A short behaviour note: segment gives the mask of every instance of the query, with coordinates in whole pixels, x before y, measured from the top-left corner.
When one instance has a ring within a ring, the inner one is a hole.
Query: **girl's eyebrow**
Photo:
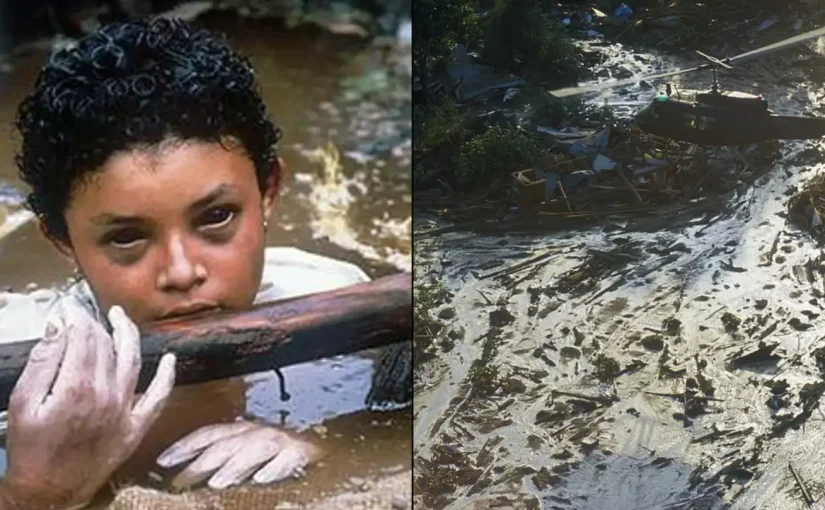
[[[235,186],[228,184],[221,184],[203,197],[197,200],[188,207],[187,209],[190,214],[195,212],[208,206],[214,202],[227,195],[230,195],[236,188]]]
[[[142,222],[139,216],[121,216],[110,213],[101,213],[101,214],[94,216],[90,221],[94,224],[102,226],[123,225],[130,225]]]
[[[236,190],[235,186],[228,184],[220,184],[214,189],[188,206],[187,209],[188,213],[192,214],[211,205],[214,202],[228,195],[231,195]],[[91,218],[92,223],[103,226],[122,225],[131,225],[142,222],[142,218],[138,216],[130,216],[118,215],[111,213],[102,213]]]

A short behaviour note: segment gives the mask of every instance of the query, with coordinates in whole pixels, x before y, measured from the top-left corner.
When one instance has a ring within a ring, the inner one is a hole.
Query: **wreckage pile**
[[[458,201],[455,197],[418,197],[415,204],[458,223],[465,222],[495,224],[501,222],[525,221],[553,225],[558,220],[590,220],[612,216],[653,212],[672,205],[711,195],[721,195],[750,183],[766,173],[779,155],[777,142],[767,142],[741,147],[704,147],[645,134],[635,128],[607,127],[601,129],[570,127],[559,130],[537,125],[539,143],[548,149],[533,167],[512,173],[507,196],[490,199],[486,194]],[[493,188],[493,192],[500,192],[500,185]]]
[[[742,149],[737,147],[711,148],[661,139],[630,128],[618,134],[616,142],[610,143],[611,128],[598,130],[570,129],[559,131],[538,126],[551,146],[564,152],[553,151],[533,168],[515,174],[517,196],[525,206],[538,206],[539,210],[548,213],[568,213],[572,215],[594,215],[641,211],[710,193],[724,193],[742,184],[751,182],[767,170],[778,155],[775,143],[753,144]],[[540,186],[541,195],[531,190]]]
[[[683,49],[685,45],[718,40],[728,41],[732,38],[754,38],[769,30],[781,29],[798,31],[821,25],[823,12],[807,1],[785,2],[734,0],[722,2],[708,2],[696,0],[671,0],[651,2],[602,0],[591,6],[567,5],[558,9],[557,14],[562,23],[569,27],[585,30],[588,35],[606,36],[623,40],[630,39],[662,49]]]

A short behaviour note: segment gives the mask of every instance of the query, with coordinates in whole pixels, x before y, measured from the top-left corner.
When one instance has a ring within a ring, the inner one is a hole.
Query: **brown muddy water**
[[[282,195],[278,220],[268,237],[269,245],[292,246],[357,263],[373,277],[411,268],[410,111],[409,46],[396,41],[389,46],[376,47],[355,38],[336,36],[313,29],[287,30],[277,22],[247,20],[223,14],[207,14],[198,21],[207,27],[227,33],[234,44],[251,58],[259,76],[265,100],[285,133],[280,148],[292,174]],[[328,451],[325,460],[302,479],[268,491],[270,504],[288,493],[300,493],[302,502],[320,494],[352,489],[367,479],[411,469],[411,411],[369,412],[364,403],[373,372],[373,355],[366,353],[289,367],[283,370],[292,399],[281,403],[276,380],[270,373],[176,389],[166,412],[137,453],[117,477],[119,483],[141,483],[163,488],[172,475],[154,466],[153,458],[174,440],[202,425],[230,421],[242,414],[306,433]],[[13,71],[0,75],[0,130],[0,204],[8,212],[5,236],[0,235],[0,287],[20,291],[28,287],[60,287],[70,275],[70,268],[44,240],[31,220],[12,230],[9,225],[25,216],[19,210],[20,195],[26,190],[18,179],[12,158],[18,141],[11,128],[16,107],[31,85],[47,52],[32,51],[11,60]]]
[[[824,388],[817,348],[824,346],[822,252],[807,234],[786,223],[785,207],[790,196],[811,177],[825,172],[823,141],[781,142],[777,158],[752,185],[743,185],[724,196],[697,200],[648,217],[614,216],[596,224],[542,233],[475,234],[463,231],[416,239],[416,287],[441,284],[452,295],[431,314],[446,326],[434,343],[436,357],[417,373],[414,409],[414,449],[416,508],[452,510],[502,508],[570,510],[646,509],[808,509],[789,462],[815,502],[825,497],[825,416],[817,407]],[[791,115],[820,110],[825,92],[784,55],[724,74],[723,86],[763,93],[775,111]],[[603,43],[606,67],[642,74],[663,66],[678,68],[686,65]],[[644,105],[656,92],[641,85],[611,92],[593,100]],[[541,255],[549,255],[507,278],[483,276]],[[775,346],[775,355],[736,364],[730,361],[759,349],[762,342]],[[478,390],[482,379],[472,365],[499,369],[490,392]],[[443,226],[434,216],[416,212],[415,233]],[[617,363],[612,384],[596,377],[608,357]],[[708,76],[689,75],[678,84],[685,88],[707,87]],[[809,71],[822,67],[822,58],[814,55]]]

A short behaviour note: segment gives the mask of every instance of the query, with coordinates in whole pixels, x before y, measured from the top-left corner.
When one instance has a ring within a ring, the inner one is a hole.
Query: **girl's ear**
[[[276,162],[273,164],[273,168],[267,180],[263,195],[263,211],[264,219],[268,219],[274,211],[278,203],[278,196],[280,191],[281,183],[285,180],[285,176],[287,172],[287,168],[282,158],[278,157]]]
[[[50,233],[45,223],[42,219],[38,219],[38,225],[41,232],[44,236],[61,255],[68,260],[71,264],[76,265],[77,263],[75,255],[71,245],[66,242],[60,240]]]

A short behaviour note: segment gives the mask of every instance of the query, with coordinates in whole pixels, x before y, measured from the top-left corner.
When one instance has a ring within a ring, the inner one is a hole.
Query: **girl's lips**
[[[216,311],[220,310],[220,306],[213,303],[206,303],[199,302],[195,303],[191,303],[175,307],[159,316],[159,320],[165,320],[194,314],[207,311]]]

